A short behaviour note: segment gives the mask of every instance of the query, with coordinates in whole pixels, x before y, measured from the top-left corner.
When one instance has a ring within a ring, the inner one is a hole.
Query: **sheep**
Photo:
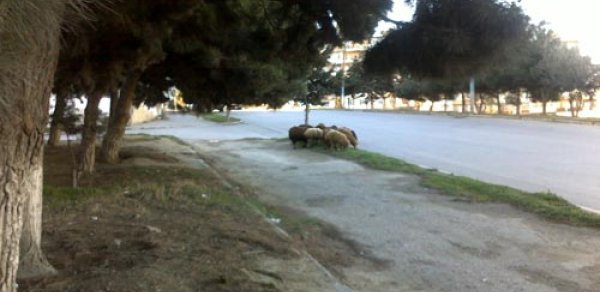
[[[331,149],[338,150],[343,150],[347,148],[349,146],[350,142],[345,134],[336,130],[332,129],[330,129],[325,136],[324,139],[328,145],[330,150]]]
[[[319,128],[308,128],[304,133],[305,138],[307,139],[307,143],[309,147],[316,141],[323,139],[323,130]]]
[[[338,129],[338,131],[344,134],[345,134],[353,148],[356,149],[358,144],[358,139],[356,133],[351,129],[346,127],[342,127]]]
[[[339,129],[344,130],[350,132],[355,139],[358,140],[358,138],[355,132],[355,131],[350,128],[346,127],[342,127]]]
[[[306,147],[308,142],[308,139],[304,136],[304,132],[309,128],[305,127],[295,126],[290,128],[288,132],[288,136],[292,143],[294,149],[296,149],[296,142],[300,141],[304,142],[304,147]]]
[[[324,126],[326,125],[322,123],[318,123],[320,124],[317,124],[316,128],[319,128],[323,130],[328,127]]]
[[[334,129],[327,127],[325,128],[323,128],[323,140],[324,144],[328,147],[330,146],[330,141],[326,138],[328,133],[333,130],[334,130]]]

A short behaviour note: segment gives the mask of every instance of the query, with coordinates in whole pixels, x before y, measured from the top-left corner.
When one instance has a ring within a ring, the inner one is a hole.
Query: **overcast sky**
[[[548,23],[547,27],[553,30],[564,40],[575,40],[579,42],[582,54],[590,56],[594,63],[600,63],[600,29],[597,20],[600,19],[600,1],[595,0],[521,0],[521,5],[526,14],[530,16],[534,24],[544,20]],[[410,20],[412,15],[412,9],[404,4],[402,0],[395,0],[394,10],[388,17],[397,20]],[[389,25],[384,25],[379,28],[389,27]]]

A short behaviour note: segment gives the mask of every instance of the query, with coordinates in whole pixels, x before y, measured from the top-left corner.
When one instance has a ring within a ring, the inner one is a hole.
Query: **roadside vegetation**
[[[422,180],[422,185],[429,188],[434,189],[444,194],[454,196],[462,200],[473,202],[493,202],[506,203],[525,211],[531,212],[551,221],[579,226],[593,227],[600,228],[600,215],[584,211],[563,199],[551,193],[535,193],[518,190],[510,187],[493,184],[462,176],[442,173],[434,169],[426,169],[407,162],[380,154],[358,149],[349,149],[345,151],[333,152],[324,150],[320,148],[314,148],[321,152],[337,157],[357,162],[362,165],[373,169],[418,175]]]
[[[218,123],[233,123],[240,122],[241,120],[237,118],[223,115],[218,113],[210,112],[212,113],[208,113],[202,114],[199,116],[206,120]]]
[[[19,291],[90,291],[99,289],[109,291],[177,291],[188,290],[219,291],[285,291],[281,284],[289,277],[281,268],[265,266],[263,260],[276,262],[283,266],[293,265],[293,261],[300,256],[297,250],[306,250],[330,270],[341,276],[341,267],[353,265],[361,250],[353,243],[344,239],[333,227],[298,212],[262,203],[245,186],[232,186],[224,183],[223,178],[208,168],[194,168],[162,149],[182,149],[187,145],[169,136],[134,135],[126,137],[125,144],[121,152],[121,163],[117,165],[98,163],[95,174],[83,176],[77,189],[71,186],[71,166],[63,162],[71,156],[69,149],[63,146],[45,148],[44,194],[43,249],[59,273],[51,277],[20,281]],[[287,231],[288,236],[278,233],[272,225],[276,225]]]
[[[470,117],[489,118],[515,119],[522,120],[527,120],[545,122],[574,124],[589,125],[600,125],[600,118],[588,117],[582,117],[560,116],[553,113],[543,114],[512,115],[500,114],[494,115],[482,114],[471,115]],[[465,117],[465,115],[459,112],[425,112],[412,109],[402,109],[393,112],[385,110],[379,110],[380,112],[387,113],[416,114],[414,115],[440,115],[451,116],[461,118]]]

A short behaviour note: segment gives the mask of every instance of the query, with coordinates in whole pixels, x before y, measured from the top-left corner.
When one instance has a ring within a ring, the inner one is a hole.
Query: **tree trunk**
[[[483,113],[485,106],[485,102],[480,92],[479,94],[478,94],[479,98],[478,113],[479,114],[483,114]]]
[[[573,98],[569,98],[570,112],[571,110],[571,117],[576,117],[574,105]]]
[[[335,109],[343,109],[342,98],[341,96],[336,96],[335,101]]]
[[[496,96],[497,103],[497,107],[498,109],[497,114],[500,115],[502,114],[502,106],[500,97],[500,93],[497,93]]]
[[[102,97],[102,93],[96,92],[91,94],[87,98],[87,104],[84,113],[84,124],[82,132],[82,135],[79,152],[78,169],[81,173],[92,173],[95,168],[95,157],[97,129],[97,124],[99,113],[99,103]]]
[[[463,92],[461,92],[462,106],[461,112],[464,113],[466,113],[466,102],[465,93]]]
[[[374,111],[374,101],[373,94],[370,94],[369,96],[371,107],[370,105],[372,111],[373,109]]]
[[[117,110],[119,96],[119,92],[117,88],[112,88],[110,91],[110,104],[109,115],[109,119],[112,119],[116,114],[116,108]]]
[[[542,100],[543,115],[545,115],[543,116],[547,115],[547,102],[549,101],[545,100]]]
[[[43,128],[36,120],[38,113],[24,115],[24,119],[15,119],[16,123],[11,123],[4,118],[0,124],[0,131],[3,139],[0,145],[0,254],[0,291],[17,291],[16,279],[19,262],[19,257],[24,214],[30,211],[26,204],[28,200],[36,191],[32,188],[36,185],[29,180],[37,180],[31,176],[38,171],[39,166],[31,165],[31,161],[39,160],[43,146]],[[9,109],[0,103],[0,112]],[[15,103],[10,106],[23,106],[23,100],[19,100],[20,105]],[[34,217],[39,214],[29,214]],[[21,107],[24,109],[31,109],[28,107]]]
[[[20,241],[24,214],[33,211],[25,205],[30,197],[37,191],[33,189],[39,182],[36,178],[41,169],[44,133],[48,117],[48,104],[58,57],[60,25],[66,1],[22,1],[13,0],[0,2],[0,34],[3,38],[0,42],[0,114],[0,292],[13,292],[17,290],[16,278],[19,264]],[[31,218],[40,214],[28,214]],[[37,242],[39,237],[32,240]]]
[[[51,125],[49,133],[48,146],[55,146],[59,143],[61,135],[61,131],[64,125],[63,119],[66,107],[66,95],[60,93],[56,95],[56,99],[55,108],[52,117]]]
[[[28,182],[27,188],[32,190],[31,195],[25,203],[25,210],[23,220],[23,227],[20,245],[20,260],[18,274],[18,279],[34,278],[56,274],[56,270],[49,264],[41,248],[42,226],[43,164],[43,157],[40,157],[40,160],[33,163],[33,170],[31,178]]]
[[[230,121],[231,109],[231,105],[229,104],[227,105],[226,114],[226,122],[229,122]]]
[[[434,105],[434,101],[431,101],[431,104],[429,108],[429,113],[430,115],[433,111]]]
[[[576,100],[576,117],[579,117],[579,114],[581,110],[582,110],[584,106],[584,102],[583,97],[582,95],[579,95]]]
[[[103,161],[110,163],[117,163],[119,160],[119,152],[121,144],[121,141],[125,133],[125,129],[131,117],[131,110],[137,84],[142,74],[142,70],[135,70],[129,74],[121,90],[114,118],[110,118],[107,130],[103,140],[101,153]]]
[[[593,110],[595,105],[595,100],[593,94],[590,94],[589,97],[589,110]]]

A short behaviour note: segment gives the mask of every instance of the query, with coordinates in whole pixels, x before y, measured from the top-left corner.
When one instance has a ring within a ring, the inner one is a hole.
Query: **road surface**
[[[357,131],[360,141],[360,148],[399,158],[416,164],[529,191],[549,191],[555,193],[577,205],[600,211],[600,127],[594,126],[489,118],[437,116],[374,112],[324,111],[312,111],[310,122],[349,126]],[[171,116],[170,120],[132,126],[129,133],[145,133],[174,135],[186,140],[219,140],[238,139],[246,137],[273,138],[286,136],[289,126],[304,122],[304,112],[272,112],[236,111],[231,115],[242,120],[241,124],[223,125],[201,122],[190,116]]]
[[[359,254],[377,260],[373,263],[360,260],[349,266],[335,267],[343,275],[339,278],[347,289],[333,289],[333,292],[434,291],[537,291],[555,291],[570,292],[597,291],[600,284],[600,239],[597,230],[550,223],[504,204],[476,204],[458,201],[449,196],[441,196],[421,186],[417,176],[367,169],[355,163],[312,151],[293,150],[287,142],[271,140],[238,140],[234,141],[192,141],[194,148],[228,179],[244,186],[249,186],[262,202],[297,210],[335,226],[345,238],[355,242]],[[299,291],[313,291],[308,287]]]

